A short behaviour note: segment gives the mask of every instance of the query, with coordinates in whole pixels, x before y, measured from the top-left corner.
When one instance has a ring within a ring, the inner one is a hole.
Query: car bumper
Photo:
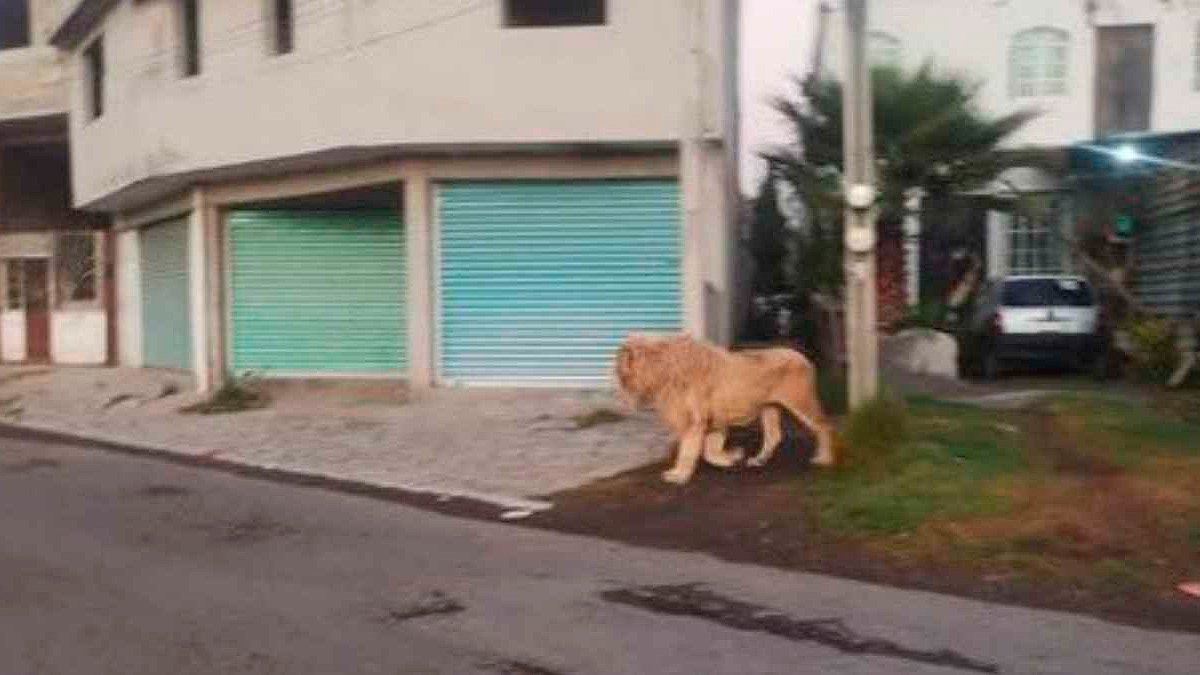
[[[1088,362],[1101,355],[1104,347],[1104,339],[1098,334],[1069,334],[1041,333],[1039,334],[1008,334],[996,337],[993,346],[995,354],[1000,358],[1006,360],[1061,360],[1077,362]]]

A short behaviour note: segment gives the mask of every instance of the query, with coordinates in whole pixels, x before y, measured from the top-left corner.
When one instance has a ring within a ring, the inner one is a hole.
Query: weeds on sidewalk
[[[575,424],[577,430],[582,430],[608,424],[618,423],[626,419],[626,415],[618,411],[608,408],[598,408],[588,412],[576,415],[571,418]]]
[[[207,399],[180,409],[181,413],[206,415],[235,413],[265,408],[270,404],[270,399],[256,376],[248,373],[237,377],[232,377]]]

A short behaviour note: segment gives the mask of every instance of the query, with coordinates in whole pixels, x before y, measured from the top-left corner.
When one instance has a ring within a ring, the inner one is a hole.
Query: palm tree
[[[999,145],[1038,114],[1026,109],[1002,116],[986,116],[975,104],[980,86],[959,76],[940,74],[927,64],[911,73],[887,66],[872,69],[875,146],[879,195],[879,230],[882,238],[896,240],[904,213],[905,192],[920,187],[931,200],[941,200],[988,183],[1005,167],[1017,164],[1039,163],[1036,155],[999,151]],[[792,126],[793,142],[765,155],[772,175],[785,182],[808,204],[809,219],[795,247],[799,252],[797,262],[820,261],[816,267],[798,271],[799,293],[838,294],[842,281],[840,260],[842,207],[841,180],[843,166],[842,87],[837,80],[812,78],[796,81],[798,96],[777,98],[772,104]],[[951,235],[961,240],[969,238],[960,232]]]
[[[929,64],[911,73],[889,67],[875,67],[872,72],[874,104],[875,147],[882,223],[895,221],[902,212],[905,190],[922,187],[929,194],[954,192],[977,187],[994,178],[1001,169],[1018,161],[1014,155],[997,151],[999,144],[1039,114],[1031,109],[996,117],[986,116],[974,105],[980,86],[958,76],[938,74]],[[798,82],[799,98],[777,98],[772,104],[791,124],[795,138],[791,145],[765,155],[772,167],[812,202],[840,204],[839,181],[843,164],[842,131],[842,86],[837,80],[811,78]]]

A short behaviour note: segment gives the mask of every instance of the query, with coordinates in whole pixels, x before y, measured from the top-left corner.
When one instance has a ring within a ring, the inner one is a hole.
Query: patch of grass
[[[576,415],[571,418],[578,430],[582,430],[608,424],[612,424],[621,422],[628,418],[626,415],[618,411],[607,408],[598,408],[587,412]]]
[[[844,432],[850,455],[846,467],[813,482],[811,489],[816,500],[818,525],[845,534],[896,534],[915,531],[932,518],[959,518],[1004,513],[1011,505],[1011,500],[991,484],[992,479],[1019,471],[1026,464],[1022,450],[1007,434],[994,428],[994,417],[971,407],[922,401],[908,404],[893,398],[882,398],[858,410],[848,420]]]
[[[1051,413],[1072,424],[1068,424],[1081,438],[1076,440],[1082,444],[1106,446],[1111,449],[1115,460],[1128,467],[1135,466],[1148,457],[1157,454],[1200,456],[1200,425],[1180,420],[1164,405],[1149,406],[1132,404],[1126,401],[1094,396],[1075,395],[1057,399],[1048,406]]]
[[[1112,558],[1099,561],[1093,568],[1093,582],[1097,591],[1105,595],[1114,596],[1126,596],[1134,594],[1150,585],[1145,572],[1138,564],[1129,560]]]
[[[184,407],[179,411],[186,414],[198,414],[205,415],[234,413],[260,409],[267,407],[271,400],[262,388],[257,378],[250,374],[237,377],[232,377],[207,399],[198,403]]]
[[[873,400],[867,402],[851,413],[843,426],[843,439],[851,454],[851,460],[875,456],[893,451],[909,438],[910,424],[908,406],[902,398],[889,394],[883,394]]]
[[[1173,534],[1177,535],[1185,548],[1191,555],[1200,556],[1200,507],[1196,510],[1185,513],[1174,523]]]
[[[827,414],[835,416],[840,416],[846,413],[848,409],[848,386],[844,370],[834,366],[823,367],[818,366],[817,382],[818,388],[818,395]]]

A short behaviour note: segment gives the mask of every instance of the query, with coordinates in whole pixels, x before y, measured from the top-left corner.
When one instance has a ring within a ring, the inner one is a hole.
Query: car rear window
[[[1045,307],[1049,306],[1066,307],[1089,307],[1094,304],[1091,289],[1087,283],[1076,279],[1048,279],[1018,279],[1005,282],[1003,293],[1003,305],[1010,307]]]

